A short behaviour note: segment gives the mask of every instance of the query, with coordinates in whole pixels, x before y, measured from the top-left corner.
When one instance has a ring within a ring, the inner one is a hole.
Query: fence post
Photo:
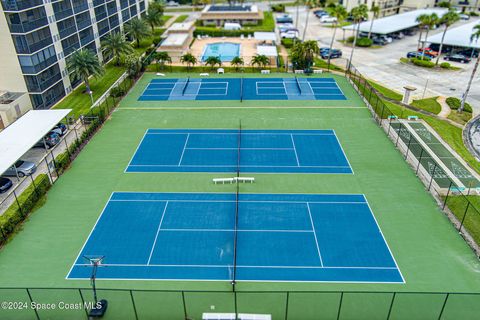
[[[438,320],[440,320],[443,314],[445,307],[447,303],[447,301],[449,297],[450,293],[447,293],[441,309],[440,313],[438,317]]]
[[[341,319],[340,318],[342,304],[344,292],[342,290],[340,298],[338,311],[337,316],[337,320]]]
[[[421,151],[419,159],[418,158],[418,163],[416,171],[416,175],[418,175],[419,168],[421,164],[422,157],[423,155],[424,150],[422,147]]]
[[[26,288],[26,291],[27,293],[31,304],[33,304],[33,302],[34,302],[30,292],[28,288]],[[40,320],[39,314],[38,313],[37,308],[31,308],[34,310],[35,314],[37,320]]]
[[[396,296],[396,292],[394,292],[392,296],[392,298],[389,309],[388,314],[386,319],[389,320],[390,318],[394,303]]]
[[[188,316],[187,315],[187,311],[185,299],[185,295],[183,289],[181,292],[182,296],[182,300],[184,312],[184,317],[186,320]]]
[[[30,177],[32,184],[34,188],[34,191],[37,197],[39,196],[39,194],[37,188],[37,187],[33,178],[33,174],[32,174],[28,177]]]
[[[87,318],[87,320],[89,316],[88,311],[86,307],[85,301],[83,295],[80,288],[79,290],[78,288],[79,295],[81,299],[83,308],[85,312]]]
[[[428,191],[430,191],[430,190],[433,180],[435,173],[436,167],[437,169],[437,165],[435,162],[434,167],[434,168],[431,175],[431,179],[428,187]]]
[[[17,196],[15,191],[14,189],[13,194],[14,195],[18,208],[19,206],[20,215],[21,213],[22,217],[26,217],[25,216],[22,209]]]
[[[131,299],[134,312],[135,316],[135,319],[138,320],[138,316],[136,307],[135,302],[133,295],[132,290],[129,290]]]
[[[407,144],[407,148],[405,156],[405,160],[407,160],[410,146],[412,137],[412,134],[410,134],[409,140]]]
[[[447,203],[447,199],[448,199],[451,187],[453,183],[451,180],[450,183],[449,187],[447,191],[447,195],[446,195],[442,209],[443,211],[445,208]]]
[[[463,217],[461,221],[461,222],[460,226],[458,230],[461,234],[461,230],[463,226],[465,218],[466,218],[467,212],[469,208],[470,204],[470,203],[467,198],[467,203],[468,201]]]
[[[286,296],[286,301],[285,316],[285,320],[288,320],[288,313],[289,297],[289,291],[287,291]]]
[[[49,176],[52,184],[54,183],[53,177],[50,170],[47,159],[46,160],[46,156],[44,159],[45,161],[48,173]]]

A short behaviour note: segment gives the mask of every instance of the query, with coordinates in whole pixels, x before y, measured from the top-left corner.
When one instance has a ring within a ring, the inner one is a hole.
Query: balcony
[[[48,25],[48,20],[45,16],[36,20],[30,21],[26,21],[19,24],[10,24],[10,31],[13,33],[26,33],[31,31]]]
[[[79,13],[84,11],[88,9],[88,3],[86,2],[81,4],[80,4],[73,7],[73,9],[75,13]]]
[[[53,42],[52,38],[51,37],[47,37],[49,38],[46,38],[31,44],[28,44],[29,50],[30,52],[28,53],[32,53],[44,48],[52,44]]]
[[[20,11],[26,9],[30,9],[30,8],[43,5],[43,0],[2,0],[2,4],[5,11]]]
[[[93,35],[89,35],[85,37],[81,39],[80,38],[81,45],[82,47],[88,44],[94,40],[94,36]]]
[[[69,17],[73,15],[73,10],[70,8],[69,8],[62,11],[55,11],[55,16],[56,20],[61,20],[65,18]]]
[[[80,30],[81,30],[92,25],[91,20],[89,19],[87,20],[77,21],[77,29]]]
[[[67,37],[76,32],[77,30],[75,26],[76,25],[72,25],[71,27],[65,28],[61,30],[59,28],[59,34],[62,39]]]
[[[21,65],[21,69],[24,74],[37,74],[43,70],[44,70],[48,68],[54,64],[57,60],[56,56],[52,56],[44,61],[32,66],[25,66]]]

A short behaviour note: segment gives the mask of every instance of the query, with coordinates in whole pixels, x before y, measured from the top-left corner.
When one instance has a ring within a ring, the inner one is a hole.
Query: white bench
[[[407,119],[410,121],[414,121],[418,120],[418,116],[410,115],[412,116],[408,116]]]
[[[294,73],[297,74],[303,74],[304,72],[304,70],[294,70]]]
[[[162,77],[166,75],[163,73],[156,73],[156,76],[162,76]]]
[[[247,182],[252,183],[256,180],[255,179],[254,177],[235,177],[234,179],[239,183],[241,182],[245,183]]]
[[[227,183],[235,183],[236,181],[236,179],[234,178],[214,178],[213,181],[215,184],[220,183],[224,184]]]
[[[217,70],[217,74],[224,74],[224,68],[218,68]]]
[[[261,70],[261,74],[270,74],[270,70]]]
[[[201,76],[208,77],[209,75],[209,73],[200,73],[199,75]]]
[[[319,69],[314,69],[313,72],[315,74],[322,74],[323,72],[323,70]]]

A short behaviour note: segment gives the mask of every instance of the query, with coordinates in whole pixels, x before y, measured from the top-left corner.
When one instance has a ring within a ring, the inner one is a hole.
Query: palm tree
[[[465,105],[466,100],[468,96],[471,86],[473,80],[479,65],[480,59],[480,57],[477,57],[475,64],[473,69],[467,86],[462,98],[460,108],[459,106],[458,112],[463,112]],[[480,37],[480,24],[478,24],[474,26],[472,34],[470,38],[471,42],[475,41],[477,42]]]
[[[155,6],[150,6],[147,11],[147,13],[144,18],[145,20],[150,26],[152,30],[152,34],[154,33],[155,29],[156,26],[160,26],[164,23],[162,18],[163,14],[163,7]],[[158,8],[162,8],[161,10]]]
[[[156,62],[157,68],[158,71],[158,64],[159,66],[160,64],[162,71],[166,63],[172,63],[172,60],[168,53],[168,52],[163,51],[161,52],[156,52],[153,56],[153,58]]]
[[[441,22],[445,23],[445,28],[443,33],[442,36],[437,58],[436,61],[436,66],[438,65],[441,53],[442,53],[444,39],[447,31],[449,27],[460,20],[460,15],[454,10],[448,10],[450,11],[443,16],[442,15]]]
[[[352,16],[353,20],[357,27],[355,31],[353,44],[349,61],[348,60],[347,70],[349,69],[352,62],[354,52],[359,32],[360,28],[360,24],[362,20],[367,18],[368,16],[368,8],[366,5],[362,4],[362,5],[353,8],[351,11],[350,15]]]
[[[109,56],[114,57],[116,66],[120,66],[120,57],[123,55],[127,55],[133,52],[133,48],[126,40],[124,34],[117,32],[113,32],[106,36],[102,43],[102,47],[106,55]]]
[[[237,56],[233,58],[231,62],[231,65],[234,66],[236,71],[238,71],[239,67],[244,65],[244,61],[242,57]]]
[[[429,19],[429,15],[427,14],[421,14],[416,18],[416,22],[418,22],[420,31],[419,36],[417,47],[417,49],[418,51],[421,47],[421,42],[423,31],[424,30]]]
[[[135,53],[133,53],[125,57],[125,63],[129,77],[133,79],[137,77],[140,73],[142,68],[142,63],[140,57]]]
[[[220,57],[216,56],[208,56],[205,62],[206,65],[210,65],[212,70],[216,65],[217,65],[221,66],[221,62],[222,64]]]
[[[252,58],[251,63],[251,64],[253,68],[256,64],[259,67],[263,68],[270,63],[270,61],[268,57],[264,55],[257,54]]]
[[[425,26],[426,30],[425,41],[428,37],[429,31],[438,24],[440,20],[439,19],[438,15],[435,13],[433,13],[429,15],[425,22]],[[426,50],[425,43],[424,42],[423,46],[421,59],[424,60],[425,54],[425,48]]]
[[[373,14],[371,22],[369,31],[368,36],[369,40],[371,38],[372,28],[373,30],[374,20],[379,17],[378,16],[380,12],[380,7],[373,4],[370,10]]]
[[[312,66],[315,56],[319,54],[319,49],[317,41],[311,40],[310,41],[306,41],[302,44],[303,46],[303,51],[305,56],[306,68],[308,69]]]
[[[74,52],[70,56],[67,61],[67,68],[71,73],[73,79],[79,79],[85,83],[86,89],[86,93],[91,94],[91,90],[89,80],[89,76],[99,76],[104,73],[104,69],[101,65],[96,54],[92,51],[84,48],[85,49],[79,49]]]
[[[189,69],[197,63],[197,60],[195,56],[194,56],[190,53],[186,53],[180,57],[180,62],[183,63],[187,64],[187,69]]]
[[[331,59],[330,58],[330,54],[332,51],[333,46],[335,39],[337,28],[339,24],[343,22],[343,21],[347,16],[348,14],[345,8],[341,5],[336,5],[329,10],[329,15],[336,18],[337,22],[334,22],[334,30],[331,42],[330,43],[328,61],[328,71],[330,68],[330,63]]]
[[[130,20],[126,25],[125,23],[125,33],[129,35],[133,40],[136,40],[137,46],[138,48],[140,45],[140,40],[151,35],[148,29],[148,25],[144,21],[137,18]]]

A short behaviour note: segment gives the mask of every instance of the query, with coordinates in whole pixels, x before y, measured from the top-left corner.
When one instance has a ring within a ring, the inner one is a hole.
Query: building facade
[[[339,0],[339,3],[346,7],[347,11],[349,11],[353,8],[362,4],[367,5],[369,9],[374,5],[379,7],[380,9],[379,17],[383,17],[392,15],[397,14],[401,12],[412,10],[427,8],[431,8],[435,6],[436,0]],[[369,14],[372,15],[372,13]]]
[[[470,12],[474,11],[475,12],[479,11],[480,7],[480,0],[436,0],[437,4],[441,2],[446,1],[451,3],[452,7],[456,8],[462,11],[463,12]]]
[[[0,89],[17,92],[28,92],[34,109],[44,109],[49,108],[69,93],[81,82],[71,78],[65,62],[73,52],[80,48],[87,48],[92,50],[103,60],[100,44],[103,38],[108,34],[115,31],[119,31],[123,28],[123,24],[136,17],[140,17],[146,10],[148,0],[2,0],[0,19],[0,39],[2,46],[0,53]]]

